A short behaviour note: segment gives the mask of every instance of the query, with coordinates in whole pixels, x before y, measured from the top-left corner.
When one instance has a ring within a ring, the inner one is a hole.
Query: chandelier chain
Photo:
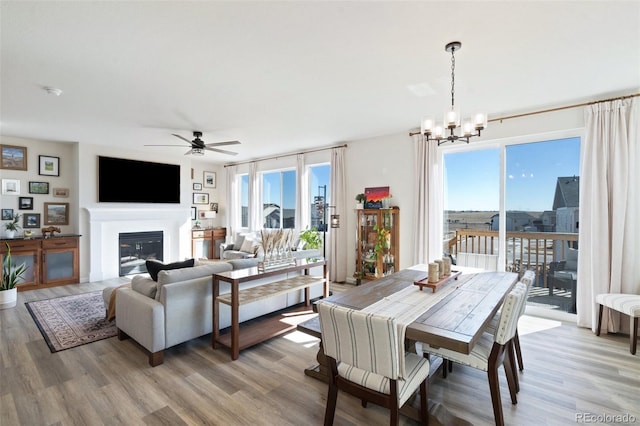
[[[455,58],[454,54],[455,52],[455,48],[452,48],[451,53],[452,53],[451,64],[451,106],[452,112],[454,109],[454,95],[455,75]]]

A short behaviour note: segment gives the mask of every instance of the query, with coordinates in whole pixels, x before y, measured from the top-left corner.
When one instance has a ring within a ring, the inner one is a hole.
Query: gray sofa
[[[233,243],[224,243],[220,245],[220,258],[228,260],[235,259],[244,259],[260,257],[263,253],[258,241],[257,233],[253,232],[247,233],[239,233],[236,237]],[[296,250],[293,251],[293,255],[296,259],[300,259],[318,257],[322,257],[322,253],[321,249],[306,249],[302,246],[298,245]]]
[[[165,349],[212,332],[212,274],[256,266],[258,258],[225,261],[209,262],[189,268],[159,271],[157,283],[145,275],[135,276],[131,282],[131,288],[118,287],[115,306],[118,335],[121,340],[128,337],[132,338],[149,352],[149,364],[154,367],[162,363]],[[277,296],[244,306],[240,310],[240,321],[245,321],[304,301],[304,295],[301,291]],[[220,316],[220,328],[230,326],[230,308],[221,305]],[[261,280],[252,281],[241,288],[247,288],[282,278],[276,276]],[[322,293],[322,285],[311,288],[311,298],[320,297]],[[230,285],[221,282],[220,294],[230,292]]]

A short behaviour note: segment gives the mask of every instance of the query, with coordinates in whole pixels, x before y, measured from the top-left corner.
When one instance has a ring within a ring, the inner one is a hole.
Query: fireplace
[[[147,272],[146,265],[146,259],[163,261],[163,231],[150,231],[148,232],[135,232],[119,233],[119,257],[119,276],[123,276],[133,274],[138,274]]]

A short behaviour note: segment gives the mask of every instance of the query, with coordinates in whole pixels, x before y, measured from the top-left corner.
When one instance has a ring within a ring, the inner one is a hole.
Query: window
[[[296,170],[281,170],[283,171],[268,172],[262,173],[262,183],[263,191],[262,195],[263,209],[263,220],[264,228],[295,228],[296,190]]]
[[[327,210],[325,218],[325,213],[322,209],[325,204],[330,205],[330,164],[321,164],[309,167],[309,198],[311,203],[310,210],[310,228],[316,228],[321,231],[323,230],[331,213]]]

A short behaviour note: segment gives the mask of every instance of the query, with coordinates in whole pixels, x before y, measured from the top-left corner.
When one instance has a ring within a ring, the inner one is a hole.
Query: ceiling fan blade
[[[224,141],[226,142],[208,143],[204,145],[210,147],[216,146],[233,145],[240,144],[240,141]]]
[[[150,144],[146,144],[143,146],[171,146],[184,148],[184,145],[166,145]]]
[[[192,154],[193,150],[194,149],[191,149],[184,154],[184,155],[188,155]]]
[[[193,142],[189,140],[180,135],[176,134],[171,134],[174,136],[185,141],[191,145],[192,143]]]
[[[231,155],[236,155],[239,153],[219,149],[206,146],[204,149],[220,153]]]

